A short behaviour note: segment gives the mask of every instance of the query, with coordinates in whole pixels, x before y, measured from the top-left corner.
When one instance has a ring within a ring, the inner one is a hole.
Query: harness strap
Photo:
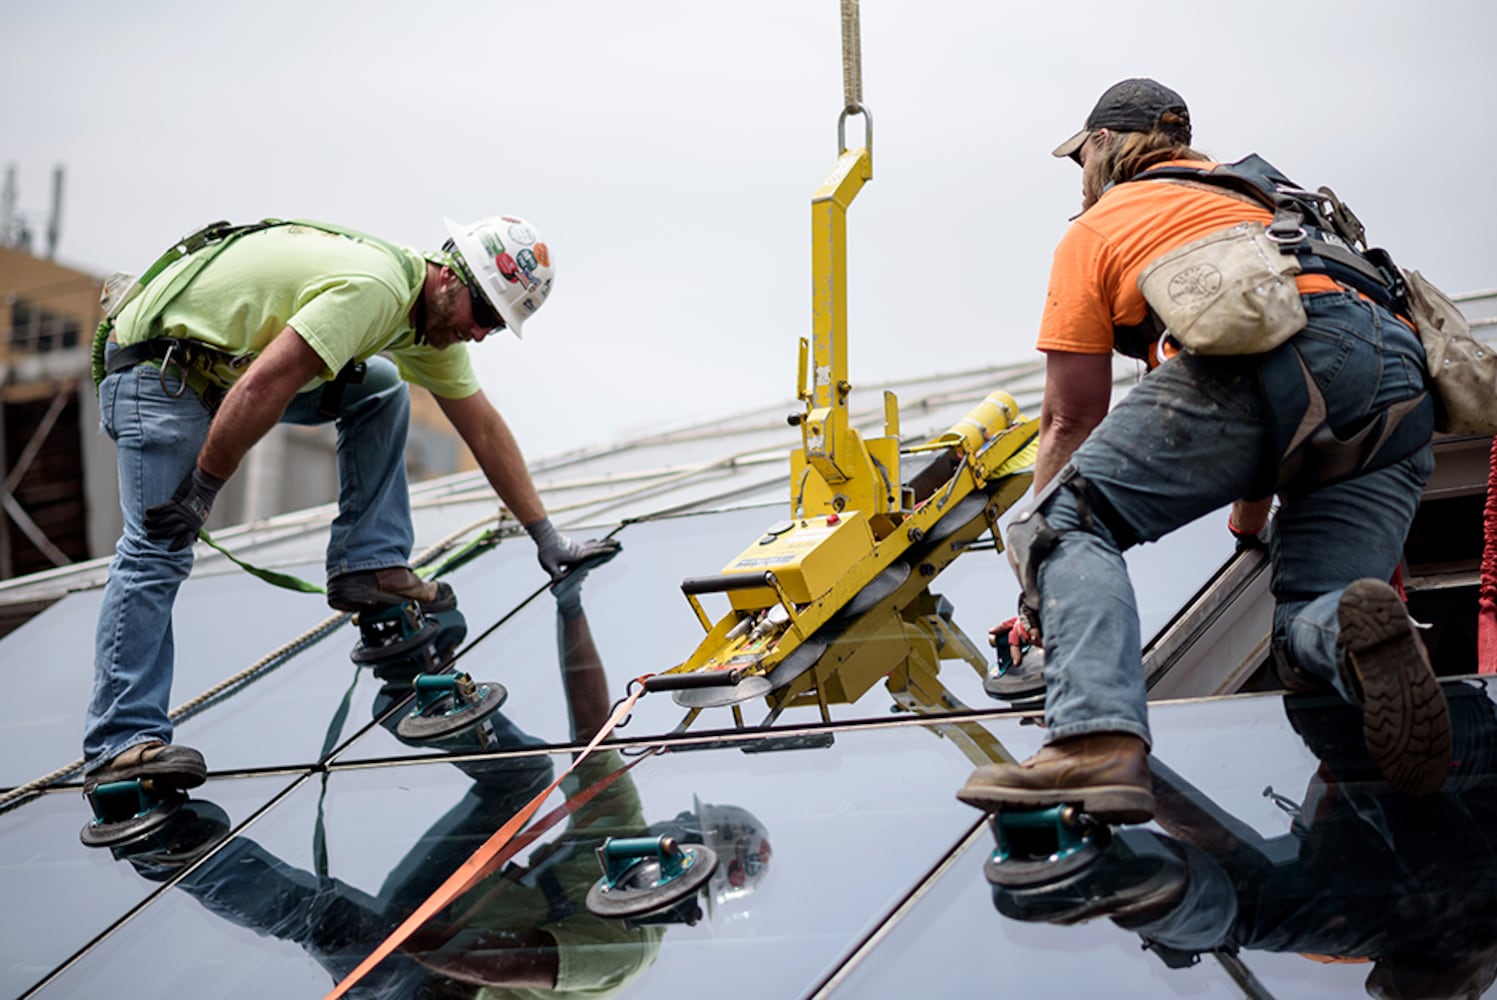
[[[350,360],[342,368],[334,378],[326,383],[322,390],[316,415],[324,419],[335,419],[340,415],[345,388],[349,384],[362,384],[367,374],[367,365],[364,361]]]
[[[160,337],[129,345],[117,346],[104,365],[104,375],[113,374],[146,363],[158,364],[163,391],[178,397],[189,387],[211,412],[215,411],[228,391],[206,374],[217,360],[225,359],[238,368],[239,360],[199,342],[176,338]],[[180,387],[174,392],[167,385],[167,371],[173,365],[176,369]]]
[[[1275,213],[1267,231],[1284,253],[1296,255],[1304,272],[1323,274],[1366,295],[1379,304],[1397,311],[1404,294],[1403,279],[1390,257],[1382,248],[1355,249],[1365,235],[1361,224],[1328,188],[1316,193],[1305,192],[1255,153],[1233,164],[1220,164],[1211,169],[1175,165],[1150,168],[1131,180],[1185,181],[1216,187],[1224,193],[1254,201]],[[1321,199],[1331,206],[1329,216],[1319,209]]]
[[[1434,401],[1427,391],[1390,405],[1379,412],[1339,426],[1333,425],[1325,399],[1293,341],[1268,355],[1259,369],[1260,383],[1272,424],[1274,452],[1278,457],[1276,478],[1270,491],[1299,496],[1352,477],[1381,469],[1414,454],[1433,434]]]

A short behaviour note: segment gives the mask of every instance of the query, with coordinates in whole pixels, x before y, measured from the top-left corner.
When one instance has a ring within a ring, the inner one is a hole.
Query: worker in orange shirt
[[[1191,147],[1190,111],[1179,94],[1151,79],[1129,79],[1106,90],[1081,129],[1053,152],[1082,167],[1083,205],[1055,252],[1037,347],[1047,356],[1034,500],[1009,528],[1009,550],[1023,585],[1020,614],[993,632],[1018,658],[1029,644],[1045,648],[1047,744],[1027,762],[979,766],[957,797],[987,810],[1076,804],[1104,822],[1143,823],[1153,815],[1140,624],[1122,553],[1230,504],[1229,528],[1249,540],[1264,531],[1276,494],[1280,501],[1269,543],[1275,609],[1272,643],[1274,660],[1287,687],[1331,689],[1362,707],[1367,748],[1393,787],[1417,795],[1439,789],[1449,765],[1449,723],[1443,695],[1399,594],[1388,584],[1432,466],[1434,402],[1426,390],[1426,356],[1413,326],[1400,316],[1402,284],[1385,253],[1356,246],[1361,227],[1343,206],[1296,200],[1298,188],[1259,156],[1219,165]],[[1146,298],[1139,278],[1163,256],[1206,238],[1237,235],[1236,226],[1295,264],[1286,296],[1251,324],[1235,319],[1231,333],[1247,337],[1247,353],[1207,354],[1178,348],[1175,328],[1159,316],[1184,299],[1231,291],[1232,281],[1211,278],[1212,262],[1177,271],[1164,297]],[[1151,370],[1115,407],[1111,407],[1112,351],[1144,360]],[[1303,312],[1287,341],[1268,343],[1281,309]]]

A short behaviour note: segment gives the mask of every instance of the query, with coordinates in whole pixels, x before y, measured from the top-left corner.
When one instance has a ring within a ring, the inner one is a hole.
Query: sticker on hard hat
[[[509,220],[511,224],[508,230],[508,234],[511,239],[523,245],[529,245],[535,243],[536,239],[534,232],[518,220]]]

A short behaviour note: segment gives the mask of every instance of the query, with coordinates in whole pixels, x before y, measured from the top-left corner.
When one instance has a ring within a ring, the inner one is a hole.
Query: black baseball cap
[[[1116,83],[1105,91],[1087,118],[1083,129],[1054,149],[1052,156],[1078,159],[1077,153],[1092,132],[1102,129],[1130,132],[1148,132],[1154,130],[1164,112],[1175,112],[1186,120],[1179,135],[1180,141],[1189,144],[1191,137],[1188,109],[1184,100],[1178,93],[1154,80],[1146,78],[1131,78]],[[1182,126],[1175,125],[1178,132]]]

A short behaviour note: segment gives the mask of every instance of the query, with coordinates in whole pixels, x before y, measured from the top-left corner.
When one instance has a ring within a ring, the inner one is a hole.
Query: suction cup
[[[87,847],[116,847],[149,837],[168,823],[187,799],[186,794],[174,789],[156,789],[149,780],[138,779],[97,785],[88,797],[96,816],[80,830],[80,841]]]
[[[677,704],[690,708],[706,708],[727,706],[761,697],[773,689],[770,681],[765,675],[751,675],[744,678],[736,684],[675,690],[672,695]]]
[[[1035,809],[1001,809],[989,819],[998,846],[984,865],[984,875],[990,883],[1007,888],[1029,888],[1062,880],[1085,868],[1102,856],[1111,840],[1111,830],[1069,805]]]
[[[505,702],[508,690],[496,682],[477,683],[466,673],[453,674],[421,675],[414,680],[417,704],[397,725],[396,734],[402,741],[418,745],[441,741],[460,734],[481,724]]]
[[[708,882],[718,865],[717,853],[703,845],[681,845],[671,836],[655,838],[611,838],[598,848],[598,855],[605,874],[588,892],[584,905],[594,915],[607,918],[630,918],[672,907],[695,893]]]

